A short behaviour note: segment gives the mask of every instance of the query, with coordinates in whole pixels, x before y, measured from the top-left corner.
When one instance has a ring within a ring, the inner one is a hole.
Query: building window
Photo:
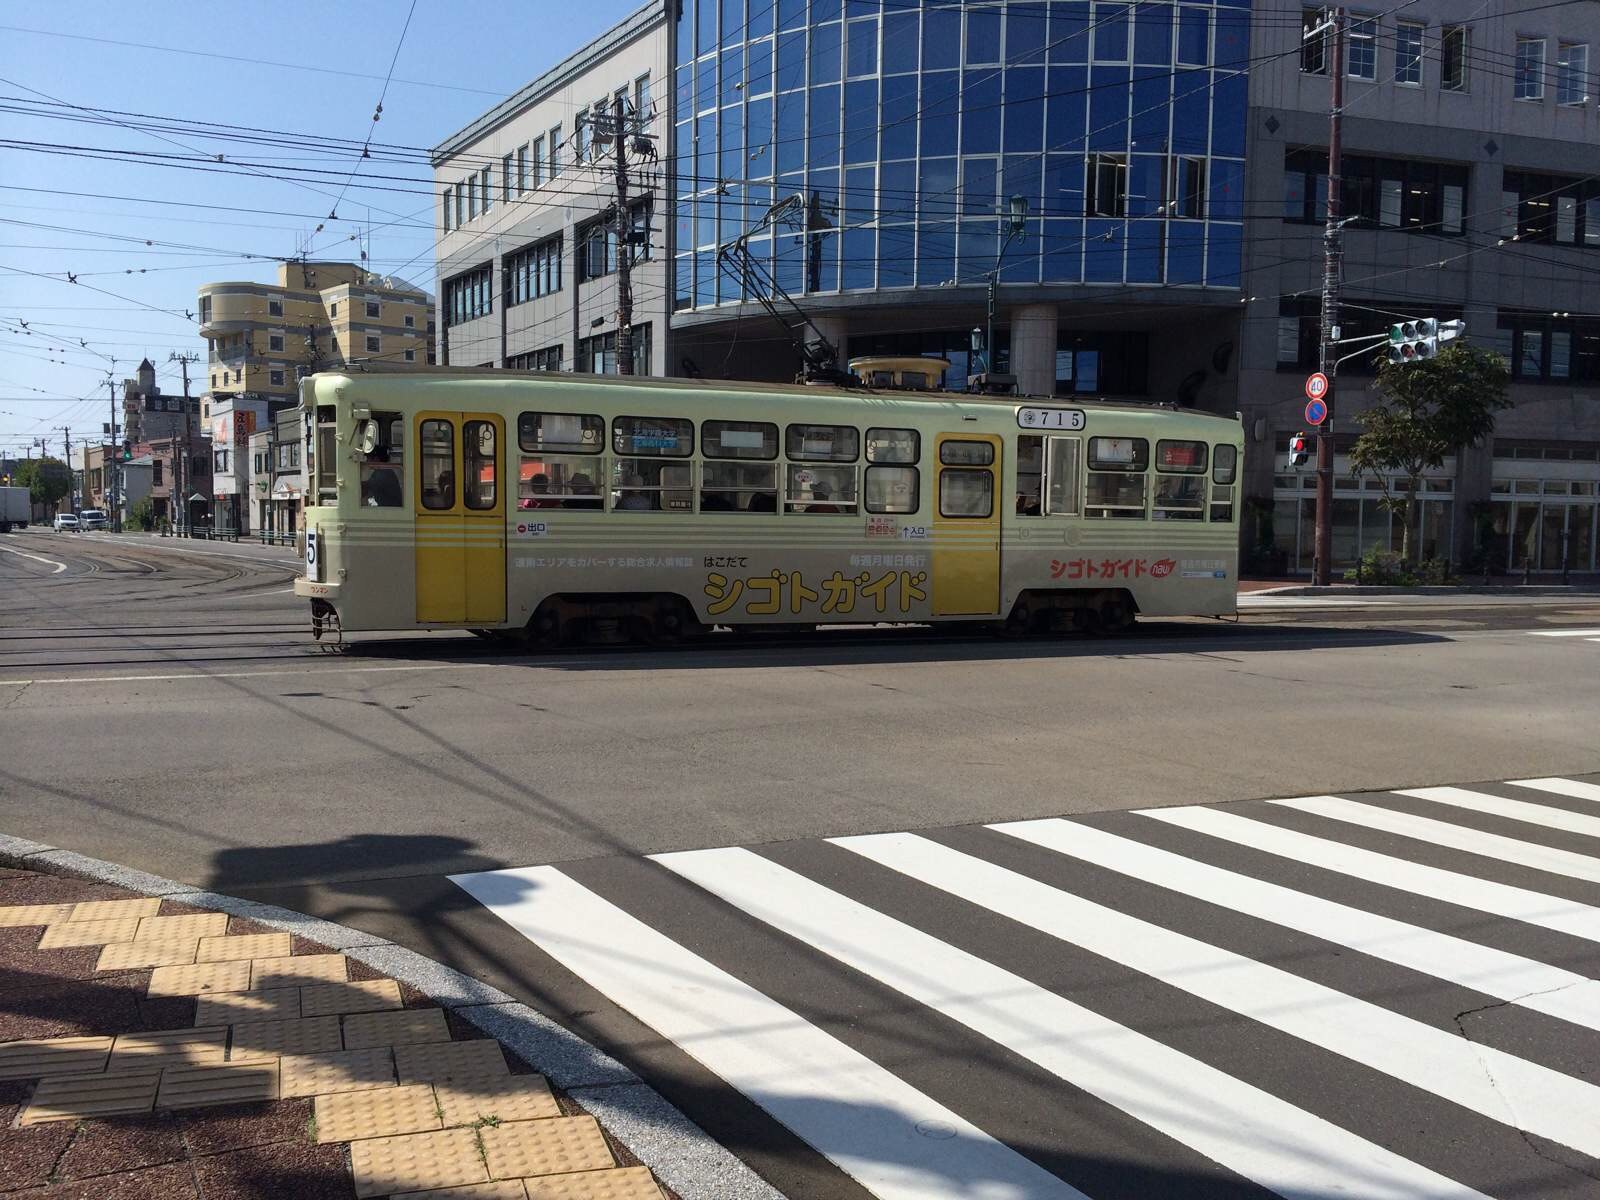
[[[502,159],[502,200],[508,203],[511,199],[514,175],[513,174],[513,155],[507,154]]]
[[[1203,8],[1188,6],[1179,9],[1177,44],[1177,60],[1179,65],[1210,65],[1210,12]]]
[[[381,310],[380,302],[376,301],[368,300],[365,303],[365,313],[367,318],[372,319],[379,319]]]
[[[651,105],[651,78],[648,72],[636,79],[634,85],[634,111],[642,122],[647,122],[652,118]]]
[[[1093,60],[1098,63],[1125,63],[1129,61],[1130,34],[1130,5],[1125,3],[1095,3],[1093,7],[1090,29],[1093,37]],[[996,49],[998,53],[998,10],[990,10],[994,15]],[[969,39],[972,34],[969,24]]]
[[[492,267],[484,266],[444,281],[442,312],[447,327],[488,315],[492,312]]]
[[[269,372],[269,376],[270,386],[277,387],[281,387],[285,386],[285,371],[280,369],[274,369]]]
[[[448,232],[452,229],[452,220],[453,210],[452,189],[447,187],[442,194],[442,213],[441,222],[443,231]]]
[[[1422,24],[1402,21],[1396,27],[1396,52],[1395,83],[1407,86],[1420,86],[1423,82],[1423,37],[1425,28]]]
[[[1560,43],[1558,53],[1558,88],[1557,103],[1564,105],[1582,105],[1588,102],[1588,44]]]
[[[330,306],[330,318],[337,318],[339,309],[338,301],[333,301]]]
[[[1470,28],[1463,25],[1447,25],[1442,27],[1440,49],[1440,89],[1447,91],[1466,91],[1468,87],[1468,68],[1467,61],[1470,39]]]
[[[475,173],[465,181],[467,201],[467,220],[477,219],[478,211],[477,178]]]
[[[1377,48],[1377,18],[1373,16],[1351,16],[1348,26],[1347,49],[1347,77],[1354,79],[1371,81],[1376,79]]]
[[[505,291],[505,302],[508,307],[560,291],[562,286],[562,260],[563,242],[560,234],[506,257],[503,264],[503,276]]]
[[[415,329],[415,316],[411,314],[406,314],[403,319],[404,327],[410,329]]]
[[[1590,177],[1559,176],[1507,170],[1503,176],[1502,211],[1503,215],[1502,235],[1528,242],[1600,245],[1600,181]]]
[[[582,373],[607,374],[617,373],[617,358],[616,331],[579,340],[575,369]],[[650,354],[650,323],[635,325],[632,329],[633,353],[633,372],[636,376],[649,374]]]
[[[599,220],[580,227],[577,233],[578,279],[580,283],[604,277],[614,272],[617,266],[617,233],[606,220]],[[635,264],[650,259],[650,205],[647,201],[632,208],[630,240],[631,249],[631,263]]]
[[[202,296],[200,299],[200,322],[203,324],[210,322],[212,308],[210,296]]]
[[[515,193],[519,196],[524,195],[528,188],[528,144],[523,144],[516,149],[515,156],[516,163],[515,174]]]
[[[457,182],[454,186],[455,206],[455,226],[458,228],[463,225],[466,219],[465,198],[465,186],[463,182]]]
[[[1172,217],[1190,219],[1203,219],[1205,215],[1205,197],[1206,159],[1194,157],[1176,157],[1171,160],[1171,168],[1167,206],[1167,214]]]
[[[589,124],[590,118],[587,110],[579,110],[575,115],[573,123],[574,129],[574,149],[573,158],[575,163],[583,163],[589,158]]]
[[[1463,234],[1463,219],[1469,170],[1466,164],[1436,163],[1346,155],[1343,162],[1341,211],[1352,224],[1413,230],[1426,233]],[[1325,218],[1327,183],[1327,152],[1316,148],[1294,148],[1285,152],[1285,219],[1294,222],[1321,224]]]
[[[1326,23],[1324,12],[1321,8],[1303,8],[1302,13],[1301,73],[1327,75],[1328,69],[1330,29],[1322,28]]]
[[[1086,184],[1085,211],[1088,216],[1121,217],[1126,213],[1127,159],[1125,155],[1094,154],[1089,156]]]
[[[1517,38],[1514,79],[1514,99],[1537,101],[1544,98],[1545,54],[1545,41],[1541,38]]]
[[[481,172],[480,192],[481,200],[481,212],[487,214],[491,209],[493,202],[493,186],[492,177],[493,171],[492,167],[485,166]]]
[[[413,349],[406,349],[404,352],[404,361],[408,363],[414,363],[416,360],[416,351]]]
[[[562,366],[562,348],[560,344],[535,351],[508,357],[505,361],[505,368],[512,370],[535,371],[560,371]]]
[[[283,301],[276,299],[268,299],[268,312],[269,316],[283,316]]]
[[[366,335],[365,340],[365,348],[368,353],[379,353],[381,344],[380,337],[376,335]]]
[[[548,151],[547,158],[547,178],[553,179],[558,175],[560,167],[560,148],[562,127],[558,125],[550,130],[546,138]]]
[[[276,334],[269,334],[268,339],[268,350],[274,352],[283,352],[285,340],[284,335]]]
[[[532,139],[530,146],[530,162],[531,174],[529,180],[529,187],[536,188],[541,185],[544,173],[544,149],[545,141],[543,137]]]

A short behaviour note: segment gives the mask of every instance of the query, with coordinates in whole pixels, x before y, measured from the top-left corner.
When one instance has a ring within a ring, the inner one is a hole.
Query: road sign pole
[[[1324,400],[1327,405],[1327,419],[1317,427],[1317,473],[1313,585],[1321,587],[1331,584],[1332,518],[1334,455],[1333,428],[1341,275],[1342,114],[1346,12],[1341,5],[1331,11],[1331,84],[1326,221],[1324,235],[1324,271],[1322,292],[1320,372],[1329,380]]]

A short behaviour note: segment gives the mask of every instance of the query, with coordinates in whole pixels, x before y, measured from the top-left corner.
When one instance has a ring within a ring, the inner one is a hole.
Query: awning
[[[303,493],[286,479],[279,479],[271,494],[274,499],[297,499]]]

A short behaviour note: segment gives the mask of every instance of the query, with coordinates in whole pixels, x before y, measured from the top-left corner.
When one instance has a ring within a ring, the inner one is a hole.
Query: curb
[[[1530,596],[1562,596],[1583,597],[1600,595],[1600,588],[1590,584],[1552,585],[1459,586],[1426,586],[1410,587],[1340,584],[1321,588],[1309,585],[1290,584],[1238,593],[1242,596],[1269,595],[1296,597],[1322,597],[1410,595],[1415,596],[1486,596],[1507,597]]]
[[[415,988],[511,1049],[574,1098],[683,1200],[782,1200],[786,1198],[620,1062],[543,1014],[498,989],[385,939],[280,907],[218,893],[26,839],[0,834],[0,865],[111,884],[148,895],[246,918],[317,941]]]

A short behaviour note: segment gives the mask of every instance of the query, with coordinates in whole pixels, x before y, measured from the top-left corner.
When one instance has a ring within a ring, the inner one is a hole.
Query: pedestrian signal
[[[1431,317],[1392,325],[1390,329],[1388,358],[1391,363],[1408,363],[1433,358],[1438,354],[1439,334],[1439,322]]]
[[[1289,445],[1289,464],[1294,467],[1302,467],[1309,461],[1309,444],[1307,436],[1303,432],[1292,435]]]

